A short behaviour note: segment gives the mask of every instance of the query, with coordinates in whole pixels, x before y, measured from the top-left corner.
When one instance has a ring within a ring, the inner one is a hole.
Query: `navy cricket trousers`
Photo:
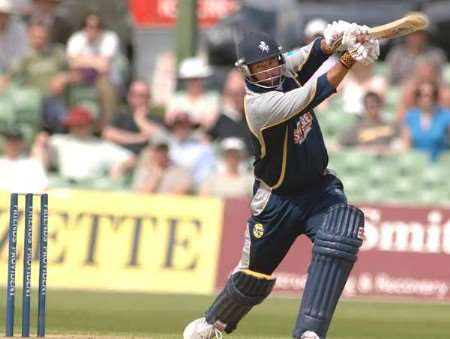
[[[284,195],[276,194],[265,189],[261,186],[256,190],[251,203],[252,215],[248,221],[242,258],[238,266],[239,269],[249,269],[255,272],[271,275],[283,259],[298,236],[305,233],[313,242],[315,235],[323,223],[327,210],[335,204],[346,204],[347,200],[343,190],[342,182],[335,176],[331,174],[327,174],[318,186],[300,194],[292,195]]]

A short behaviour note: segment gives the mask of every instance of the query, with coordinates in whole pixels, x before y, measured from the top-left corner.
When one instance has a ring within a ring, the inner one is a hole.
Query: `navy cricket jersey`
[[[310,44],[284,54],[285,64],[284,76],[280,85],[277,89],[262,88],[247,81],[247,93],[245,99],[245,113],[248,125],[251,132],[255,151],[254,173],[256,180],[273,192],[285,194],[299,193],[320,182],[323,178],[328,162],[328,157],[322,134],[316,117],[313,108],[336,91],[329,83],[325,74],[312,81],[307,81],[328,57],[320,48],[321,39],[317,39]]]

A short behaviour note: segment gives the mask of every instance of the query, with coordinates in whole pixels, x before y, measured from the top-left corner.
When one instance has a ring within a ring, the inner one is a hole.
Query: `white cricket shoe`
[[[187,325],[183,333],[183,339],[213,339],[211,338],[222,339],[222,332],[213,325],[207,323],[205,318],[203,317],[193,321]]]
[[[320,339],[320,338],[315,332],[311,331],[305,331],[300,338],[301,339]]]

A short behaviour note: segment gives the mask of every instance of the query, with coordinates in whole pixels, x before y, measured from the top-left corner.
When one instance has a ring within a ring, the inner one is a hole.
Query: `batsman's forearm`
[[[332,87],[337,88],[349,70],[349,69],[345,67],[339,62],[332,68],[327,72],[327,78],[329,82]]]
[[[355,63],[356,61],[350,56],[349,52],[345,52],[340,58],[339,62],[332,68],[327,73],[327,78],[331,86],[335,88],[340,84],[347,73]]]

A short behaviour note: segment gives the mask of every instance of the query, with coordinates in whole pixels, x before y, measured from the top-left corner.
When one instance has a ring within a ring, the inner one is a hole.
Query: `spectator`
[[[144,152],[142,161],[136,170],[134,181],[132,186],[135,191],[146,193],[161,193],[186,194],[190,191],[191,179],[187,171],[173,164],[169,157],[169,140],[160,136],[154,136]]]
[[[448,146],[448,140],[450,124],[450,111],[442,109],[439,105],[439,88],[436,82],[427,81],[418,86],[415,93],[416,103],[416,107],[408,111],[405,117],[403,129],[403,136],[404,144],[406,149],[417,149],[428,153],[432,161],[437,160],[439,156]]]
[[[67,61],[63,48],[57,45],[49,44],[48,37],[48,27],[40,23],[31,23],[28,30],[30,44],[30,48],[21,60],[9,70],[8,77],[18,86],[17,91],[20,91],[24,87],[34,89],[44,97],[43,114],[43,125],[46,129],[54,131],[60,129],[62,120],[66,111],[66,107],[64,101],[64,91],[69,82],[69,77]],[[39,111],[41,107],[36,107],[35,111]],[[30,111],[30,115],[35,113]]]
[[[216,164],[216,158],[213,150],[211,146],[201,141],[199,136],[194,134],[194,129],[196,126],[188,113],[184,112],[171,113],[172,118],[172,122],[170,126],[174,137],[173,141],[171,142],[169,155],[175,165],[189,170],[195,185],[198,186],[212,171]]]
[[[358,120],[354,126],[352,126],[340,136],[340,143],[344,146],[357,146],[362,148],[369,149],[382,153],[388,151],[392,142],[398,133],[397,132],[395,127],[384,122],[381,115],[383,104],[382,98],[376,92],[367,92],[363,98],[363,102],[364,110],[360,120]]]
[[[244,104],[244,98],[246,93],[244,80],[238,70],[232,70],[228,75],[225,83],[221,106],[216,120],[208,132],[211,139],[220,141],[228,137],[236,137],[242,140],[246,146],[246,154],[250,154],[252,151],[252,142],[250,133],[245,119]]]
[[[151,100],[149,87],[145,81],[136,80],[131,83],[127,97],[128,106],[127,110],[116,115],[113,120],[111,125],[106,126],[103,131],[103,137],[124,147],[136,154],[138,154],[147,144],[149,139],[163,128],[162,123],[163,122],[151,117],[150,118]]]
[[[219,166],[216,171],[211,174],[205,181],[202,186],[200,193],[203,195],[209,195],[224,198],[247,198],[251,195],[253,183],[252,175],[242,163],[245,157],[245,145],[240,139],[231,137],[223,140],[220,145],[221,147],[223,166]]]
[[[69,58],[70,67],[77,73],[82,83],[86,85],[94,85],[99,94],[101,110],[97,128],[100,130],[111,120],[116,108],[116,97],[117,95],[115,85],[119,86],[121,82],[118,67],[114,62],[119,52],[119,39],[117,34],[111,31],[105,30],[101,19],[98,15],[91,13],[86,16],[83,22],[83,29],[73,34],[69,39],[67,46],[67,54]]]
[[[14,128],[10,128],[2,132],[3,139],[1,152],[3,155],[0,159],[0,191],[21,192],[40,192],[46,189],[48,182],[44,168],[38,160],[31,158],[26,154],[26,150],[23,133],[18,129]]]
[[[439,72],[441,72],[442,66],[446,59],[442,50],[429,44],[429,39],[428,32],[424,31],[418,31],[405,36],[405,42],[392,48],[387,55],[386,60],[388,67],[389,80],[391,84],[398,85],[403,83],[407,80],[411,78],[412,73],[411,70],[415,69],[416,62],[419,57],[422,57],[435,64],[438,68]]]
[[[15,0],[12,2],[13,8],[13,12],[16,13],[21,16],[26,16],[30,14],[32,10],[31,1],[32,0]]]
[[[193,121],[207,128],[211,126],[216,117],[218,107],[219,99],[218,95],[214,92],[210,91],[205,91],[203,82],[208,77],[212,75],[212,69],[199,57],[184,59],[179,66],[179,79],[184,82],[184,90],[176,93],[173,98],[169,101],[166,113],[166,121],[169,125],[173,118],[172,113],[182,111],[188,113]]]
[[[0,0],[0,73],[4,73],[11,65],[15,61],[20,59],[25,53],[28,47],[28,41],[25,27],[22,22],[12,15],[12,4],[10,0]]]
[[[371,91],[376,93],[384,100],[387,89],[387,81],[383,76],[374,74],[373,69],[373,64],[367,66],[359,63],[354,65],[347,77],[343,82],[342,87],[343,110],[347,113],[361,115],[363,112],[363,97],[366,92]]]
[[[49,44],[48,36],[49,32],[47,27],[40,23],[30,23],[28,30],[28,35],[30,44],[30,48],[20,61],[11,68],[10,74],[14,81],[23,86],[30,86],[35,88],[45,95],[53,95],[57,96],[61,94],[68,79],[68,75],[67,71],[68,67],[64,51],[60,46]]]
[[[420,84],[426,82],[437,82],[439,86],[439,105],[446,108],[450,108],[450,87],[442,81],[442,72],[440,72],[438,66],[424,58],[420,56],[417,60],[413,76],[410,81],[406,82],[401,89],[401,95],[396,112],[396,120],[399,122],[403,121],[406,111],[414,107],[416,101],[415,98],[415,91]]]
[[[68,20],[58,15],[57,12],[58,7],[62,0],[32,0],[32,5],[29,14],[25,16],[29,22],[39,22],[47,26],[50,33],[49,41],[52,43],[57,43],[63,45],[67,43],[69,37],[72,32],[72,28]]]
[[[70,134],[55,134],[51,136],[44,132],[37,136],[33,150],[34,154],[41,159],[47,168],[56,166],[58,173],[65,182],[77,184],[93,183],[97,180],[107,176],[111,181],[120,180],[125,174],[129,170],[133,167],[135,158],[131,152],[107,141],[98,138],[93,135],[93,119],[88,111],[82,107],[73,107],[65,118],[65,122]]]
[[[176,84],[176,58],[175,53],[171,51],[167,51],[162,53],[157,56],[153,70],[153,74],[151,78],[150,83],[153,93],[158,93],[158,95],[153,97],[152,100],[153,104],[158,107],[166,107],[169,101],[172,97],[175,90]]]
[[[310,43],[314,40],[319,37],[322,37],[324,31],[327,26],[327,22],[324,19],[320,18],[314,18],[307,22],[304,29],[304,41],[305,45],[306,45]]]

